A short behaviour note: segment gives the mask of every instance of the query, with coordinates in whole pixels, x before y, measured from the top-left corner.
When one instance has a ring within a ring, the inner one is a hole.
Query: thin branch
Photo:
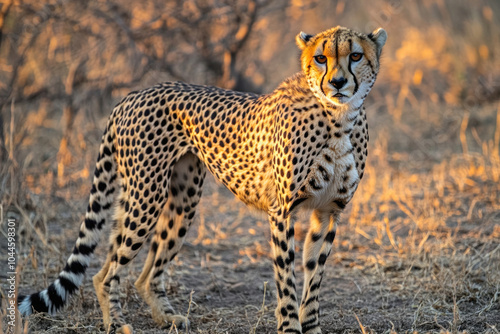
[[[34,44],[37,38],[38,38],[47,22],[52,18],[49,6],[45,6],[39,13],[42,20],[38,25],[38,29],[34,32],[27,44],[18,56],[16,61],[13,67],[12,76],[7,86],[8,88],[6,93],[2,94],[3,98],[0,101],[0,110],[4,109],[3,108],[9,101],[13,92],[17,78],[19,73],[19,69],[23,64],[25,60],[26,55],[28,51]],[[40,15],[44,13],[48,15]]]

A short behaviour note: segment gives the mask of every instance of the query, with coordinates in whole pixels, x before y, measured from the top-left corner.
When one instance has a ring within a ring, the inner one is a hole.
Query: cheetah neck
[[[291,212],[301,203],[307,207],[313,208],[327,206],[334,200],[340,201],[338,206],[348,202],[362,172],[358,166],[363,165],[362,156],[358,157],[358,153],[353,143],[355,135],[364,136],[367,129],[363,130],[365,123],[362,104],[356,105],[351,104],[343,108],[339,108],[331,104],[324,105],[311,90],[304,75],[299,73],[283,82],[273,93],[259,97],[250,108],[252,117],[259,114],[251,126],[247,127],[249,131],[241,135],[250,138],[244,151],[254,155],[250,160],[256,163],[250,167],[256,171],[254,179],[257,179],[260,185],[259,189],[271,189],[251,195],[256,191],[252,188],[245,195],[235,188],[233,192],[245,202],[255,207],[268,211],[274,203],[282,203],[287,212]],[[349,181],[345,186],[346,191],[338,198],[332,198],[333,188],[343,189],[344,178]],[[263,128],[268,130],[271,137],[261,142]],[[282,183],[286,186],[276,192],[275,183]],[[256,147],[253,154],[249,148]],[[250,188],[243,183],[243,188]]]
[[[300,72],[286,80],[270,95],[271,99],[282,96],[291,97],[291,102],[295,109],[299,109],[298,105],[302,106],[302,108],[315,107],[312,109],[322,109],[328,116],[332,124],[334,123],[349,126],[352,121],[359,115],[360,111],[363,107],[364,99],[356,98],[343,105],[334,104],[321,94],[319,94],[312,89],[304,73]]]

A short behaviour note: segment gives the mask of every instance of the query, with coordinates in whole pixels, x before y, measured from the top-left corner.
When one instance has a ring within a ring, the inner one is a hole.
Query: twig
[[[189,322],[188,318],[189,316],[192,303],[193,303],[192,298],[195,291],[193,289],[190,293],[189,304],[188,303],[188,308],[186,316],[186,320],[185,329],[186,334],[189,333]]]
[[[468,148],[466,134],[466,130],[468,125],[469,117],[469,113],[466,113],[463,118],[460,129],[460,139],[462,146],[464,156],[468,154]]]
[[[176,327],[175,322],[173,322],[169,330],[168,334],[172,334],[174,332],[172,332],[175,328],[175,333],[178,334],[177,325]]]
[[[363,334],[366,334],[366,331],[364,326],[363,326],[356,313],[354,311],[354,314],[357,320],[361,330]]]
[[[494,150],[493,154],[497,156],[497,158],[500,153],[500,102],[497,109],[497,114],[496,127],[494,137]]]

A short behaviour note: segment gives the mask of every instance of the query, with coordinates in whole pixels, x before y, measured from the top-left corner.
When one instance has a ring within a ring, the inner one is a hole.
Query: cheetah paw
[[[156,322],[163,325],[168,324],[167,326],[169,327],[173,324],[177,329],[189,329],[190,325],[189,321],[186,317],[181,315],[168,314],[164,314],[160,317],[154,317],[155,322]]]
[[[121,325],[122,326],[115,324],[110,324],[108,328],[107,334],[133,334],[133,330],[132,326],[128,325],[129,324]]]

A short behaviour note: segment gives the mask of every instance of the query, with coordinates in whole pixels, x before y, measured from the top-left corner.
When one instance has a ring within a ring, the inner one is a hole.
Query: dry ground
[[[335,242],[335,251],[328,261],[320,297],[323,333],[434,333],[438,332],[499,333],[500,327],[500,164],[498,153],[500,134],[500,108],[496,103],[464,108],[428,106],[419,110],[404,110],[405,117],[398,121],[378,102],[377,90],[371,98],[368,111],[371,135],[367,173],[353,201],[344,214]],[[188,313],[192,324],[191,333],[275,333],[275,292],[266,217],[250,211],[210,176],[199,209],[196,223],[189,233],[186,244],[169,270],[168,287],[173,304],[181,313]],[[57,147],[57,123],[39,112],[24,123],[32,132],[28,144],[40,149],[30,151],[18,166],[6,171],[7,175],[23,172],[24,181],[19,189],[29,189],[30,197],[20,205],[3,208],[3,216],[18,216],[19,288],[23,294],[44,288],[56,277],[72,248],[85,207],[91,172],[102,122],[98,120],[80,133],[74,135],[75,152],[65,172],[65,182],[57,184],[54,151]],[[23,324],[33,333],[99,333],[104,331],[90,277],[99,270],[106,247],[102,246],[98,250],[84,284],[67,309],[55,316],[33,315]],[[122,281],[125,316],[138,333],[176,333],[176,329],[160,328],[150,319],[148,306],[137,296],[132,284],[140,272],[145,255],[143,250],[130,268],[130,276]],[[307,227],[307,214],[302,214],[296,227],[297,249],[301,250]],[[297,271],[301,286],[302,266],[298,258]]]

